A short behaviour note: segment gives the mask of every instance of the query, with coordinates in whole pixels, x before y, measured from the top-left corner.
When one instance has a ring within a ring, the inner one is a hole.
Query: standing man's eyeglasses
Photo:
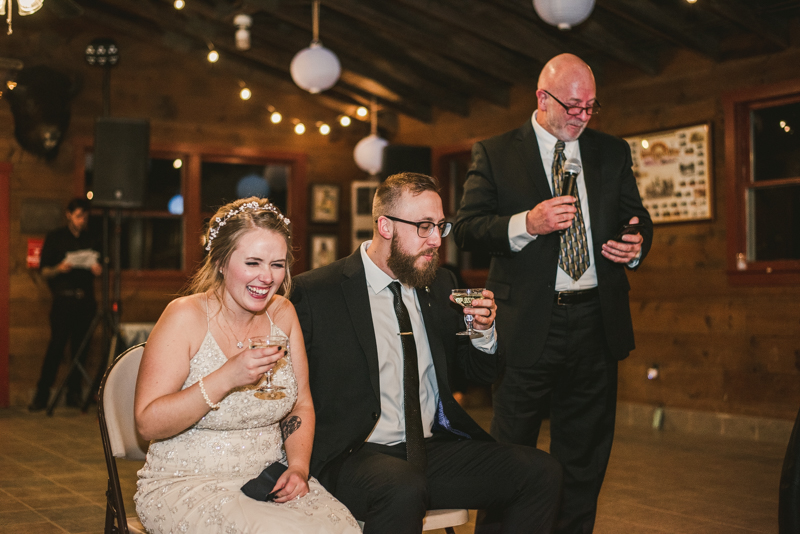
[[[574,106],[569,106],[565,104],[559,100],[554,96],[546,90],[542,90],[552,98],[565,109],[567,114],[571,116],[579,116],[582,112],[586,112],[587,115],[591,116],[599,113],[601,106],[599,101],[595,101],[593,105],[588,107]]]
[[[419,222],[413,222],[387,215],[383,216],[393,221],[400,222],[411,225],[416,226],[417,230],[418,236],[422,238],[426,238],[431,236],[435,228],[439,228],[440,237],[445,238],[450,232],[453,224],[449,222],[435,223],[427,221]]]

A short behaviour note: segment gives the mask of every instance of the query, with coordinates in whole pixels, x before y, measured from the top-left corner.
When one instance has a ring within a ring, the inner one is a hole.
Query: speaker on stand
[[[93,156],[93,205],[104,208],[103,217],[103,272],[101,282],[101,301],[88,331],[71,363],[67,378],[76,368],[90,385],[89,395],[83,400],[82,411],[87,411],[107,367],[117,355],[120,335],[119,325],[121,292],[121,254],[122,208],[137,208],[143,205],[148,173],[149,147],[149,121],[140,119],[102,117],[96,120]],[[82,364],[88,351],[89,344],[97,328],[103,326],[103,353],[108,355],[105,365],[100,365],[92,382]],[[47,408],[47,414],[51,416],[66,384],[66,376]],[[113,244],[109,235],[110,210],[114,211]],[[108,293],[112,272],[113,276],[113,297]]]

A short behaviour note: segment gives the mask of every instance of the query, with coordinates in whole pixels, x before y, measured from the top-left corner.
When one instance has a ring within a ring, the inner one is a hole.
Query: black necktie
[[[399,282],[392,282],[389,287],[394,297],[394,308],[398,322],[403,350],[403,390],[407,456],[407,460],[424,471],[427,463],[420,404],[418,363],[416,347],[410,317],[401,295],[401,287]]]

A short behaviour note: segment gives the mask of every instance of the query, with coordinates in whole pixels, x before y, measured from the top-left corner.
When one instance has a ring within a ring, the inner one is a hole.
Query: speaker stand
[[[105,207],[103,215],[103,272],[101,278],[101,303],[70,365],[55,394],[47,407],[47,415],[52,416],[56,405],[62,394],[73,371],[77,370],[90,387],[81,404],[81,412],[86,413],[107,367],[117,355],[117,346],[120,338],[119,321],[120,286],[121,224],[122,214],[119,208],[115,208],[114,223],[114,261],[110,262],[109,245],[109,209]],[[89,377],[82,362],[83,358],[87,355],[89,346],[97,328],[102,325],[103,329],[103,352],[108,355],[105,364],[101,363],[93,381]],[[112,303],[109,294],[109,284],[111,271],[114,275],[114,294]]]

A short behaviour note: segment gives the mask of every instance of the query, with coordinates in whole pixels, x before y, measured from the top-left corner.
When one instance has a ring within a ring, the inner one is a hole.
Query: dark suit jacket
[[[377,343],[373,326],[364,266],[358,248],[352,255],[327,266],[304,273],[294,278],[291,299],[297,310],[308,356],[310,386],[316,413],[316,430],[310,472],[329,488],[334,484],[338,467],[349,454],[362,445],[376,424],[381,412]],[[440,397],[444,412],[454,428],[480,440],[493,440],[466,413],[453,398],[448,381],[448,365],[460,365],[471,379],[487,382],[494,381],[500,372],[501,358],[475,350],[466,338],[454,334],[464,328],[463,311],[449,301],[450,290],[456,287],[451,271],[440,269],[429,291],[417,290],[435,368]]]
[[[486,286],[494,292],[498,307],[497,328],[506,349],[506,359],[509,366],[523,367],[532,365],[541,355],[550,324],[560,245],[559,233],[541,235],[518,252],[511,252],[508,237],[508,224],[512,215],[531,209],[539,203],[552,197],[534,129],[529,120],[520,128],[475,144],[454,231],[456,242],[463,249],[485,251],[493,255]],[[624,266],[605,259],[601,253],[601,246],[635,215],[647,226],[643,231],[642,261],[648,252],[652,241],[652,220],[642,204],[632,169],[630,149],[625,141],[587,128],[578,140],[588,198],[594,256],[605,332],[609,348],[616,358],[623,360],[635,346],[628,299],[629,285]]]

